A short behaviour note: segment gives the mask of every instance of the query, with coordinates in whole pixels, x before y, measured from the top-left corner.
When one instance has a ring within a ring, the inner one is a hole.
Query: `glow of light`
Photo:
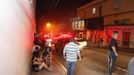
[[[50,22],[49,24],[48,22],[46,25],[47,28],[50,28],[51,26]]]
[[[78,42],[79,44],[79,48],[81,49],[87,45],[87,42],[85,41],[83,42]]]

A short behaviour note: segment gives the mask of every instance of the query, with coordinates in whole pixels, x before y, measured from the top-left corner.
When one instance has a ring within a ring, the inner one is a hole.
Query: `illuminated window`
[[[78,21],[76,21],[75,24],[75,28],[76,28],[80,27],[78,25]]]
[[[96,8],[93,8],[92,10],[92,14],[95,14],[96,12]]]
[[[82,20],[82,28],[84,28],[84,20]]]

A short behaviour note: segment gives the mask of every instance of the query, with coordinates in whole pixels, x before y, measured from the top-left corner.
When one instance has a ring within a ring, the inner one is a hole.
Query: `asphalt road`
[[[87,75],[108,75],[108,58],[107,51],[106,49],[91,47],[85,47],[85,48],[81,50],[82,58],[82,60],[80,61],[78,61],[76,68],[75,75],[84,75],[82,74]],[[129,61],[132,58],[133,54],[134,53],[128,53],[120,51],[118,52],[119,54],[118,58],[117,56],[115,71],[114,69],[114,75],[129,75],[126,73],[128,73],[127,69]],[[57,56],[56,56],[59,61],[65,66],[65,61],[62,57],[62,55],[58,53]]]
[[[91,47],[83,47],[85,48],[81,49],[82,60],[80,61],[78,61],[75,72],[75,75],[108,75],[108,58],[107,51],[106,49]],[[62,52],[55,53],[57,52],[53,51],[53,56],[52,61],[51,65],[52,64],[50,68],[51,69],[50,71],[44,70],[43,70],[39,72],[32,72],[32,74],[30,75],[66,75],[66,62],[64,58],[63,60]],[[128,75],[127,67],[130,59],[133,57],[133,53],[130,53],[119,51],[119,55],[116,62],[116,66],[114,72],[114,74],[112,75]]]

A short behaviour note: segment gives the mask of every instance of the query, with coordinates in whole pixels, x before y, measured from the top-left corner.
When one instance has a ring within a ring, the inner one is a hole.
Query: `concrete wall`
[[[103,0],[98,0],[94,1],[81,7],[77,9],[77,16],[78,16],[82,19],[93,18],[97,18],[95,17],[101,16],[100,13],[100,6],[102,6],[102,4]],[[97,13],[93,14],[93,8],[97,9],[96,10],[96,12]]]
[[[115,9],[115,1],[117,0],[96,0],[88,4],[84,5],[81,7],[77,9],[77,16],[78,16],[82,19],[93,18],[101,16],[104,16],[104,19],[105,25],[112,25],[114,20],[119,20],[128,19],[129,23],[127,24],[134,24],[134,18],[133,20],[134,14],[134,7],[133,9],[134,5],[134,0],[118,0],[120,1],[118,10],[116,7]],[[96,13],[94,14],[92,13],[92,9],[95,8],[96,8]],[[102,10],[99,9],[100,5],[102,8]],[[101,10],[102,15],[98,14],[100,13]]]
[[[34,6],[32,0],[0,0],[0,75],[29,75],[29,67],[31,52],[32,44],[33,40],[33,36],[35,28],[34,13],[33,15],[34,10]]]
[[[134,23],[134,17],[133,19],[134,15],[134,12],[130,12],[130,13],[119,14],[115,16],[115,15],[108,16],[104,17],[104,25],[114,25],[114,20],[122,20],[127,19],[128,20],[128,24],[131,25],[133,25]]]
[[[128,20],[128,24],[131,25],[133,25],[134,23],[134,17],[133,19],[134,15],[134,7],[133,9],[134,5],[133,2],[134,4],[134,0],[118,0],[120,1],[119,6],[118,10],[117,8],[116,10],[114,6],[115,5],[115,1],[114,3],[115,0],[105,0],[103,3],[102,12],[103,17],[104,15],[104,25],[113,25],[114,20],[122,20],[127,19]]]
[[[103,16],[111,15],[119,13],[131,12],[134,11],[134,7],[133,9],[134,5],[134,3],[133,5],[134,1],[134,0],[118,0],[120,1],[119,6],[119,7],[117,10],[115,7],[115,2],[114,1],[116,0],[106,0],[103,2],[103,6],[102,10]]]

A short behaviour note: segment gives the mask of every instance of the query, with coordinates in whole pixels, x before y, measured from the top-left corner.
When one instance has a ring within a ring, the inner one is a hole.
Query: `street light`
[[[48,22],[46,25],[47,28],[50,28],[51,27],[51,23]]]

